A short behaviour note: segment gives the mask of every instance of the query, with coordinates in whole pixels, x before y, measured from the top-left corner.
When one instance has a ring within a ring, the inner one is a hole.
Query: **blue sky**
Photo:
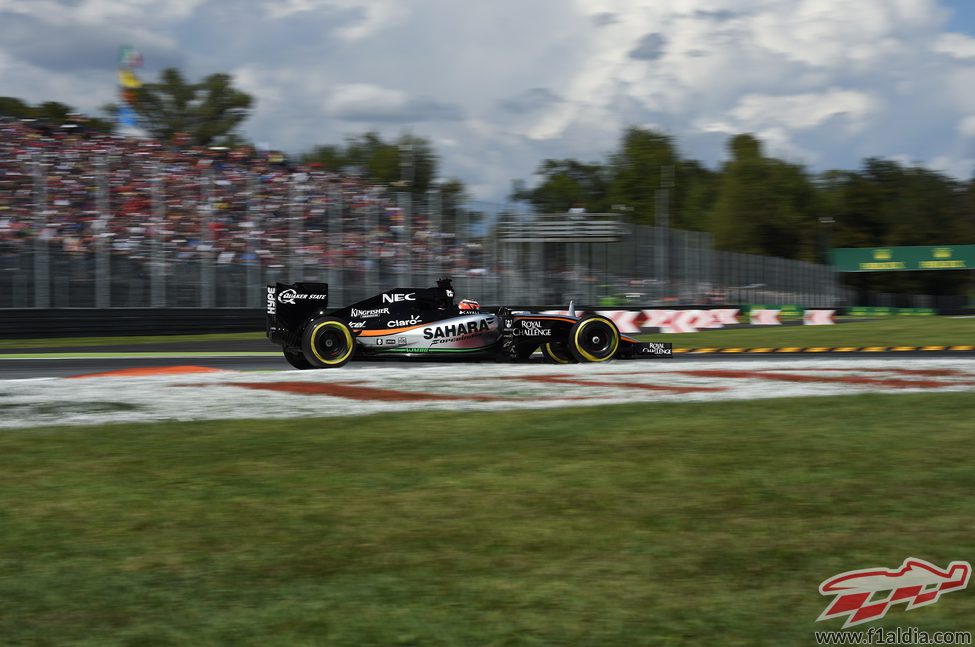
[[[945,0],[944,5],[952,13],[948,22],[949,29],[975,35],[975,3],[970,0]]]
[[[654,128],[672,134],[683,154],[716,168],[726,159],[726,142],[734,133],[753,132],[763,141],[767,153],[820,170],[857,167],[869,155],[922,164],[967,180],[975,167],[975,3],[971,0],[496,0],[488,4],[437,0],[0,0],[0,93],[33,101],[58,100],[92,112],[114,98],[117,45],[129,42],[145,54],[143,77],[153,78],[165,66],[179,66],[193,79],[215,72],[231,72],[237,85],[255,96],[258,104],[244,131],[251,140],[294,153],[373,129],[390,138],[407,132],[429,138],[441,156],[443,176],[464,179],[475,199],[504,201],[513,179],[533,180],[532,173],[543,158],[605,159],[626,126]]]

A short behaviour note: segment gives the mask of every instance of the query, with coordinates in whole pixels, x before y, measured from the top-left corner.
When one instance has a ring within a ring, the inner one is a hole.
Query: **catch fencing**
[[[407,268],[396,261],[396,256],[352,259],[351,267],[339,267],[299,256],[294,262],[267,266],[252,262],[182,259],[162,253],[156,258],[139,258],[116,252],[69,252],[51,247],[0,244],[0,308],[231,308],[262,307],[262,286],[276,282],[313,281],[330,283],[330,306],[346,305],[388,288],[431,286],[440,276],[452,276],[458,296],[473,297],[486,304],[523,303],[563,305],[570,300],[588,304],[657,306],[736,303],[797,304],[809,307],[842,306],[846,297],[830,268],[807,263],[713,250],[708,234],[668,230],[672,243],[667,274],[655,269],[655,254],[661,233],[653,227],[627,226],[627,239],[617,243],[503,243],[492,237],[461,240],[448,258],[425,254]]]
[[[846,298],[832,269],[823,265],[714,250],[713,239],[707,233],[634,225],[620,215],[574,214],[577,219],[605,218],[617,228],[618,236],[544,241],[511,237],[509,228],[540,217],[502,207],[448,208],[437,186],[421,197],[334,174],[274,167],[256,170],[227,161],[190,166],[138,157],[141,153],[126,149],[86,159],[62,159],[57,149],[0,161],[0,309],[49,308],[260,308],[263,285],[276,282],[317,281],[330,283],[330,306],[346,305],[388,288],[432,285],[439,276],[452,276],[457,294],[488,304],[564,304],[571,300],[587,304],[660,306],[735,303],[794,304],[815,308],[843,305]]]

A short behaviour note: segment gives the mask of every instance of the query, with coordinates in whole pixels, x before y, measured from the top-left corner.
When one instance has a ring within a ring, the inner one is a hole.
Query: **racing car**
[[[484,312],[476,301],[465,299],[456,304],[451,279],[443,278],[432,288],[394,288],[346,307],[328,312],[328,284],[307,282],[268,284],[266,295],[266,331],[268,339],[280,345],[287,361],[297,369],[339,368],[354,358],[403,357],[429,357],[434,354],[463,358],[493,358],[504,361],[526,361],[538,349],[548,361],[561,364],[672,356],[671,343],[641,342],[621,334],[612,319],[596,314],[576,316],[571,304],[567,315],[514,311],[504,307]]]

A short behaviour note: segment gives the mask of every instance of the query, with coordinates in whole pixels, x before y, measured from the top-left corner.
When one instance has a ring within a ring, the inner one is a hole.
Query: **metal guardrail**
[[[28,309],[4,310],[0,316],[0,338],[13,339],[100,336],[195,334],[249,332],[262,330],[264,326],[264,311],[257,309],[231,308],[209,309],[167,309],[133,308],[83,309]]]

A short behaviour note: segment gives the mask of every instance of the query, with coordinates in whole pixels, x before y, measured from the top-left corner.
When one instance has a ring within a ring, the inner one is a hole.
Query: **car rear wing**
[[[324,283],[300,282],[292,284],[278,283],[274,285],[267,285],[265,299],[266,321],[266,334],[273,341],[289,345],[293,344],[305,323],[313,316],[324,313],[328,306],[328,284]]]

